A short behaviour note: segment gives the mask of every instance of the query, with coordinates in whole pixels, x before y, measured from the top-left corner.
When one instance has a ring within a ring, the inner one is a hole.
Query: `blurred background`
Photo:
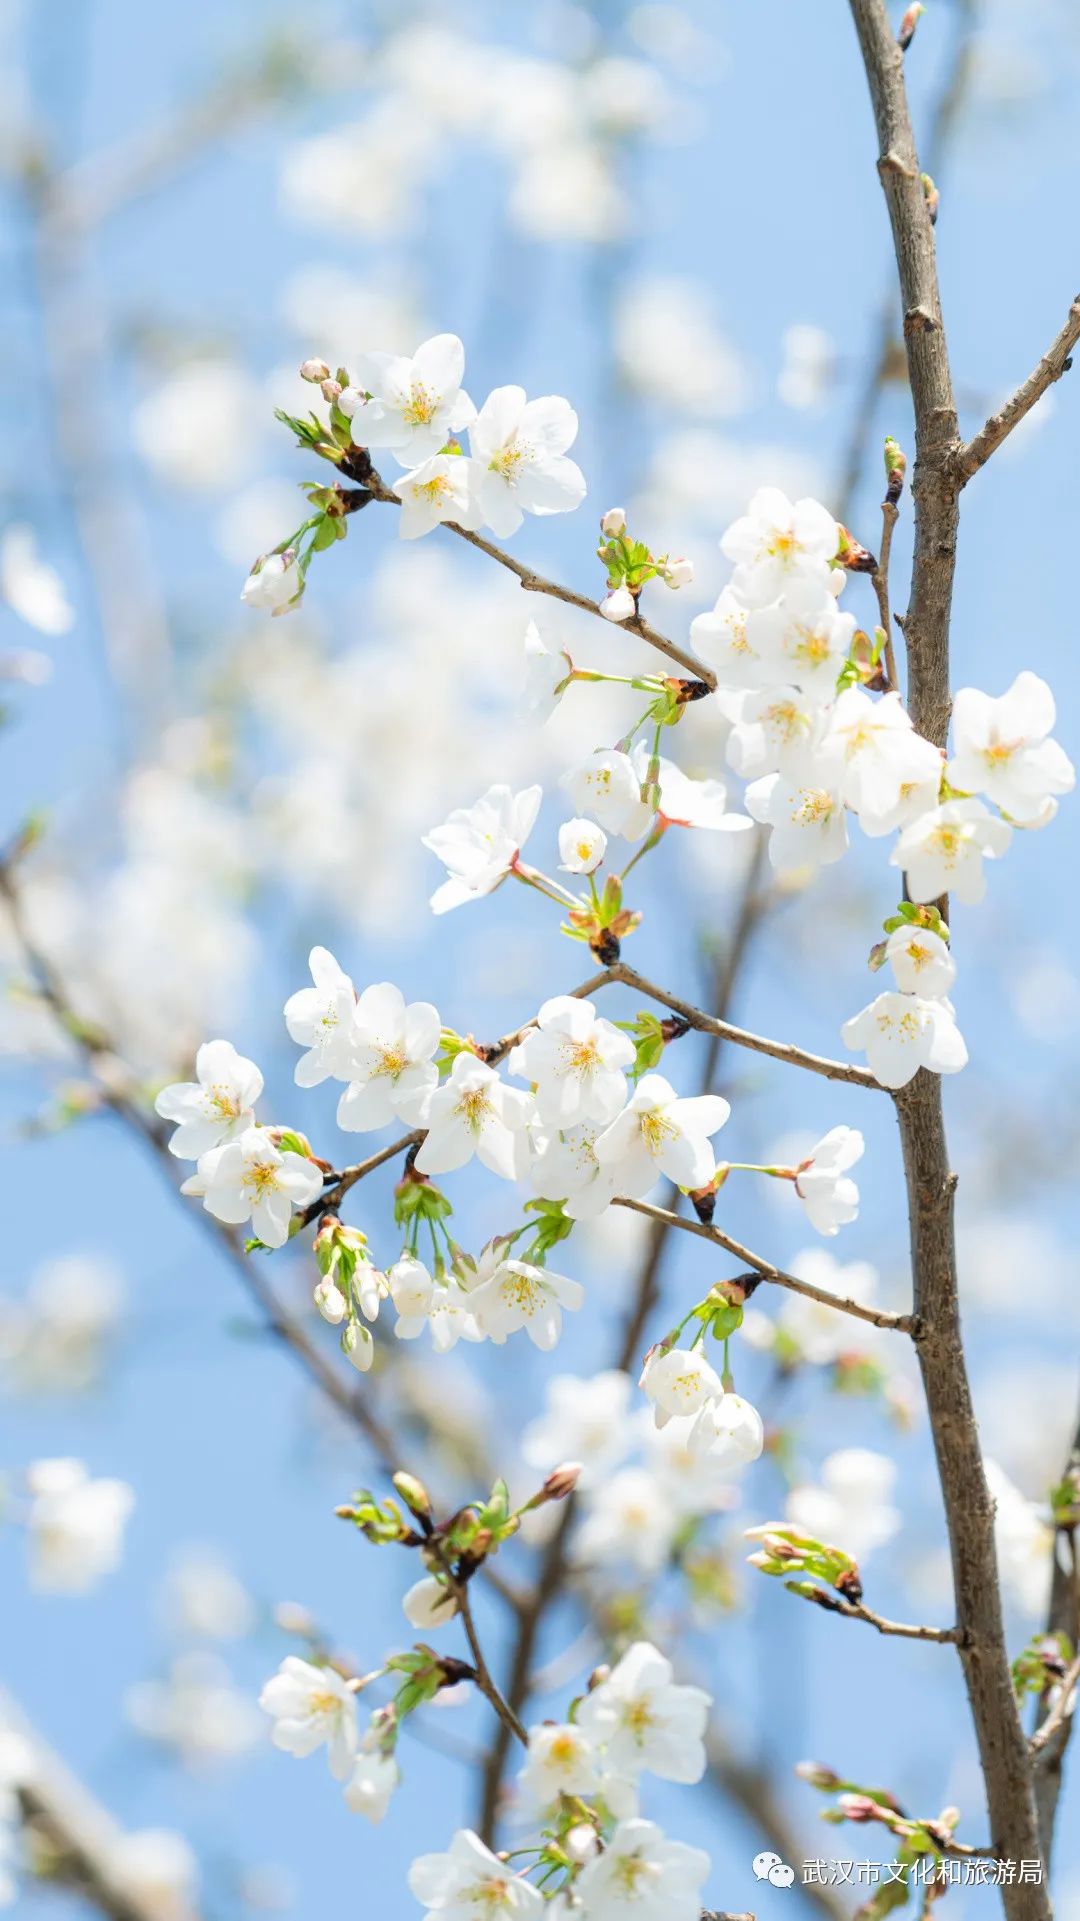
[[[576,687],[545,730],[520,713],[521,639],[528,616],[584,664],[649,666],[646,649],[552,603],[528,604],[510,579],[442,532],[403,549],[391,514],[359,515],[288,620],[268,622],[238,602],[249,563],[299,523],[297,482],[325,478],[272,417],[311,404],[295,366],[460,332],[473,397],[509,380],[572,400],[590,498],[575,518],[529,522],[511,544],[519,556],[594,594],[594,517],[619,501],[645,539],[694,559],[694,587],[649,590],[656,623],[680,640],[727,576],[717,540],[758,484],[814,493],[875,548],[884,433],[911,440],[866,86],[844,6],[660,4],[415,4],[147,8],[131,0],[1,1],[0,63],[2,839],[40,816],[40,839],[19,870],[23,919],[81,1021],[102,1029],[143,1086],[184,1076],[199,1040],[221,1032],[265,1068],[270,1114],[336,1152],[330,1095],[296,1091],[280,1010],[317,940],[362,984],[390,977],[461,1030],[493,1039],[589,972],[537,899],[510,890],[436,923],[425,905],[439,874],[418,836],[495,780],[546,782],[536,859],[553,860],[560,771],[620,730],[618,699]],[[405,1640],[402,1555],[375,1552],[332,1515],[357,1486],[386,1484],[368,1442],[269,1332],[236,1261],[122,1116],[99,1111],[82,1056],[45,1005],[5,918],[3,1029],[7,1229],[0,1271],[0,1455],[14,1524],[26,1465],[63,1454],[131,1482],[137,1498],[122,1568],[85,1599],[34,1593],[19,1525],[0,1527],[0,1675],[40,1735],[132,1834],[155,1833],[145,1879],[160,1913],[410,1916],[407,1863],[474,1817],[489,1717],[468,1697],[418,1716],[400,1751],[407,1782],[378,1831],[348,1812],[319,1760],[302,1767],[271,1749],[254,1698],[294,1640],[274,1622],[280,1602],[297,1602],[366,1669]],[[701,1790],[657,1788],[647,1811],[713,1855],[712,1902],[767,1911],[749,1861],[782,1831],[802,1857],[880,1858],[864,1831],[827,1829],[792,1764],[809,1755],[927,1815],[959,1803],[965,1840],[986,1840],[977,1766],[955,1660],[817,1613],[744,1567],[743,1527],[792,1507],[861,1555],[871,1604],[901,1618],[951,1618],[938,1492],[910,1356],[886,1335],[820,1329],[762,1288],[735,1365],[774,1433],[770,1455],[705,1515],[684,1511],[667,1464],[633,1422],[616,1422],[604,1499],[585,1497],[582,1572],[541,1626],[539,1715],[628,1630],[647,1628],[708,1681],[718,1703],[713,1775]],[[1078,927],[1073,804],[1050,833],[1023,836],[957,931],[959,1016],[973,1062],[948,1088],[972,1366],[985,1450],[999,1466],[1001,1562],[1016,1652],[1045,1623],[1050,1570],[1045,1494],[1066,1463],[1076,1414]],[[1080,19],[1068,0],[933,0],[907,62],[925,164],[940,185],[939,262],[963,426],[970,432],[1049,344],[1075,291]],[[641,875],[645,921],[626,959],[676,992],[830,1055],[842,1021],[873,994],[863,959],[895,897],[879,845],[863,841],[812,890],[779,889],[749,837],[672,834]],[[442,1357],[380,1339],[383,1366],[357,1386],[401,1438],[402,1460],[460,1497],[496,1463],[527,1493],[521,1441],[554,1376],[610,1369],[650,1273],[649,1339],[734,1265],[619,1210],[559,1250],[589,1299],[553,1357],[518,1342]],[[955,681],[1000,693],[1024,665],[1052,682],[1066,751],[1080,751],[1073,589],[1080,400],[1066,379],[965,494],[954,634]],[[861,1218],[826,1248],[781,1183],[728,1184],[717,1221],[774,1261],[906,1304],[906,1224],[892,1116],[862,1095],[685,1039],[667,1063],[682,1092],[706,1078],[734,1102],[725,1153],[786,1162],[840,1120],[865,1129]],[[333,1367],[336,1339],[311,1311],[312,1259],[299,1247],[261,1270]],[[458,1240],[476,1248],[503,1224],[508,1195],[466,1174],[453,1182]],[[1073,1782],[1058,1825],[1061,1911],[1080,1917],[1080,1793]],[[689,772],[720,772],[724,730],[699,706],[673,742]],[[390,1173],[356,1188],[347,1211],[391,1260]],[[77,1913],[80,1897],[30,1881],[16,1899],[42,1915]],[[510,1659],[513,1625],[490,1598],[481,1619],[497,1666]],[[781,1897],[836,1917],[856,1905],[851,1889]],[[894,547],[894,605],[905,604],[907,502]],[[537,1548],[516,1542],[506,1571],[527,1583]],[[958,1887],[947,1898],[955,1914],[998,1899]],[[845,604],[870,621],[870,585],[856,579]],[[618,1511],[646,1503],[646,1547]]]

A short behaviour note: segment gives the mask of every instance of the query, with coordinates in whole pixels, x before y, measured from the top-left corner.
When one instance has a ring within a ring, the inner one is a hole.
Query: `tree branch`
[[[1080,295],[1071,304],[1065,324],[1047,351],[1010,398],[959,451],[955,460],[955,471],[962,486],[977,472],[1031,410],[1051,385],[1057,382],[1072,365],[1071,354],[1080,339]]]
[[[920,1641],[947,1644],[960,1642],[961,1630],[955,1627],[939,1628],[927,1625],[899,1623],[882,1616],[862,1604],[850,1601],[824,1588],[808,1591],[793,1583],[787,1583],[790,1592],[828,1612],[859,1620],[873,1626],[880,1635]]]
[[[1050,1868],[1057,1811],[1062,1785],[1065,1756],[1075,1721],[1072,1713],[1043,1734],[1056,1701],[1064,1698],[1048,1688],[1039,1701],[1039,1715],[1044,1718],[1031,1743],[1038,1756],[1035,1779],[1035,1793],[1044,1864]],[[1078,1555],[1077,1526],[1071,1517],[1055,1531],[1050,1598],[1047,1619],[1047,1634],[1065,1634],[1074,1653],[1080,1651],[1080,1559]],[[1074,1485],[1080,1505],[1080,1422],[1078,1418],[1062,1479]],[[1042,1734],[1038,1749],[1034,1745]]]
[[[993,1846],[999,1859],[1038,1859],[1039,1841],[1030,1757],[1012,1685],[1003,1623],[992,1504],[986,1482],[966,1367],[959,1311],[953,1212],[954,1188],[944,1127],[940,1078],[922,1070],[897,1099],[909,1208],[915,1312],[921,1324],[918,1349],[950,1540],[960,1650],[987,1796]],[[933,231],[922,185],[899,52],[883,0],[849,0],[870,88],[879,142],[879,171],[890,217],[904,313],[904,332],[915,415],[915,537],[911,589],[904,630],[908,659],[909,710],[917,732],[944,748],[950,715],[949,636],[958,518],[958,425],[939,296]],[[1016,1884],[1001,1889],[1008,1921],[1048,1921],[1051,1906],[1046,1885]]]
[[[848,1297],[839,1297],[774,1266],[714,1225],[683,1217],[647,1201],[617,1195],[613,1204],[641,1214],[650,1219],[710,1241],[726,1250],[754,1271],[753,1278],[778,1285],[823,1305],[880,1328],[907,1334],[918,1340],[920,1331],[917,1317],[872,1308]]]
[[[1048,1746],[1056,1734],[1066,1731],[1072,1722],[1076,1705],[1076,1690],[1080,1682],[1080,1655],[1073,1660],[1062,1679],[1055,1686],[1055,1701],[1045,1718],[1031,1738],[1030,1750],[1033,1755],[1045,1755]]]

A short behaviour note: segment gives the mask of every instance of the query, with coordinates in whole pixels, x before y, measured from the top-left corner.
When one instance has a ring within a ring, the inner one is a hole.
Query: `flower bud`
[[[620,537],[625,531],[626,525],[626,517],[625,510],[620,507],[609,509],[602,517],[600,523],[601,532],[607,537],[612,538]]]
[[[325,400],[331,404],[339,403],[343,391],[339,383],[330,377],[321,381],[321,392]]]
[[[673,590],[690,585],[694,578],[694,567],[692,561],[681,555],[669,560],[663,571],[663,577],[668,587]]]
[[[430,1498],[424,1485],[414,1476],[404,1471],[399,1471],[393,1475],[393,1485],[412,1513],[418,1518],[430,1518],[432,1511]]]
[[[569,1830],[565,1835],[563,1845],[570,1860],[576,1864],[584,1863],[598,1851],[598,1840],[595,1830],[585,1823],[580,1823]]]
[[[794,1774],[819,1791],[832,1792],[841,1786],[841,1777],[833,1770],[812,1761],[804,1761],[795,1765]]]
[[[609,593],[600,603],[599,611],[607,619],[613,622],[621,622],[635,618],[637,613],[637,603],[634,595],[628,587],[622,585]]]
[[[908,6],[901,21],[897,37],[900,52],[906,52],[912,42],[919,20],[925,11],[925,5],[919,0],[915,0],[915,3]]]
[[[320,383],[328,378],[330,371],[328,364],[323,359],[313,358],[308,358],[301,364],[299,372],[302,379],[313,384]]]
[[[314,1304],[321,1317],[331,1325],[339,1325],[347,1313],[347,1301],[331,1277],[325,1277],[316,1284],[313,1295]]]
[[[571,1462],[562,1464],[548,1474],[543,1483],[541,1492],[545,1501],[551,1502],[564,1500],[574,1492],[582,1470],[582,1463]]]
[[[351,1322],[344,1330],[341,1337],[341,1348],[346,1357],[357,1370],[365,1373],[370,1370],[374,1360],[375,1348],[373,1339],[368,1329],[355,1322]]]

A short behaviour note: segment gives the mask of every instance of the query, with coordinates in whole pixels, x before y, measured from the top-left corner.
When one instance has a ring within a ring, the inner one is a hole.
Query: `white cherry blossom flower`
[[[362,1752],[357,1755],[343,1789],[343,1797],[350,1810],[361,1814],[374,1825],[381,1823],[387,1812],[394,1792],[400,1782],[400,1771],[394,1757],[377,1752]]]
[[[786,1519],[816,1538],[842,1547],[862,1561],[876,1548],[894,1536],[900,1527],[901,1515],[888,1503],[896,1478],[896,1466],[884,1455],[861,1447],[837,1450],[823,1461],[818,1483],[799,1484],[790,1490],[785,1505]]]
[[[750,608],[762,608],[786,593],[792,603],[798,598],[813,603],[827,585],[840,540],[839,525],[822,505],[808,497],[793,503],[777,488],[764,486],[753,495],[746,515],[730,525],[721,542],[722,552],[736,565],[731,584],[735,594]]]
[[[724,1392],[719,1398],[707,1401],[698,1414],[689,1438],[690,1450],[707,1456],[712,1462],[734,1469],[751,1464],[761,1456],[764,1445],[764,1429],[761,1416],[751,1403],[733,1392]]]
[[[799,1167],[794,1184],[811,1224],[823,1235],[834,1236],[839,1228],[857,1218],[859,1203],[858,1187],[846,1171],[863,1156],[865,1144],[860,1131],[842,1125],[833,1128],[819,1141]]]
[[[939,998],[948,995],[956,979],[956,965],[946,941],[930,929],[906,924],[892,931],[885,945],[885,955],[891,966],[900,992],[920,995],[925,998]]]
[[[582,875],[593,874],[603,862],[607,847],[607,837],[602,828],[587,819],[573,818],[560,827],[558,837],[561,871]]]
[[[366,988],[356,1001],[350,1029],[348,1087],[337,1105],[337,1121],[342,1130],[364,1132],[385,1126],[396,1116],[409,1125],[422,1125],[439,1077],[434,1058],[442,1040],[439,1011],[429,1002],[406,1003],[400,989],[387,981]]]
[[[523,388],[511,384],[492,391],[470,428],[470,448],[478,468],[477,493],[484,520],[498,539],[509,537],[521,526],[524,512],[542,515],[573,511],[586,495],[586,483],[578,466],[566,456],[577,435],[578,417],[565,399],[549,395],[529,402]]]
[[[573,1723],[535,1725],[529,1729],[526,1762],[518,1777],[523,1796],[536,1809],[547,1809],[564,1793],[571,1795],[587,1795],[595,1791],[599,1783],[598,1759],[593,1744],[580,1727]]]
[[[453,1837],[449,1851],[423,1855],[414,1861],[408,1873],[409,1890],[427,1911],[427,1921],[537,1921],[544,1912],[544,1900],[539,1891],[491,1852],[471,1830],[459,1830]]]
[[[241,600],[248,606],[260,611],[267,611],[276,616],[286,613],[303,596],[304,584],[295,551],[289,550],[284,553],[268,553],[257,560],[241,591]]]
[[[476,1318],[474,1299],[452,1275],[434,1279],[419,1258],[407,1254],[389,1268],[387,1278],[391,1300],[398,1316],[394,1330],[396,1337],[405,1340],[417,1339],[427,1328],[437,1352],[448,1352],[462,1338],[473,1341],[482,1339]]]
[[[801,779],[791,775],[770,774],[748,785],[743,799],[752,818],[771,827],[768,852],[771,865],[782,872],[806,868],[814,871],[841,858],[849,845],[845,811],[839,789],[816,781],[812,770]]]
[[[523,1133],[532,1115],[532,1096],[504,1085],[496,1072],[465,1049],[456,1056],[449,1079],[432,1093],[428,1115],[428,1133],[418,1153],[416,1165],[423,1174],[435,1175],[459,1168],[476,1155],[488,1169],[506,1179],[517,1179],[524,1142]]]
[[[294,1078],[298,1086],[308,1087],[320,1084],[329,1077],[346,1080],[350,1077],[352,1024],[356,998],[353,983],[327,949],[317,945],[310,952],[309,965],[314,985],[295,992],[285,1003],[284,1018],[289,1037],[307,1050],[295,1067]]]
[[[819,704],[791,684],[781,684],[750,692],[741,697],[726,748],[727,762],[741,778],[752,780],[777,771],[822,783],[825,772],[818,750],[824,730],[824,718]]]
[[[290,1654],[263,1687],[258,1704],[272,1718],[271,1739],[277,1748],[304,1759],[325,1743],[331,1772],[336,1779],[343,1782],[351,1772],[358,1745],[356,1701],[347,1683],[334,1668],[316,1665]]]
[[[573,670],[573,662],[566,650],[549,648],[536,622],[530,619],[526,627],[524,638],[524,698],[526,707],[540,725],[546,722],[556,710],[568,676]]]
[[[545,1473],[569,1458],[582,1464],[577,1486],[583,1491],[598,1484],[627,1453],[631,1438],[629,1416],[631,1380],[622,1370],[607,1370],[590,1377],[556,1376],[547,1383],[545,1412],[527,1427],[522,1437],[522,1457],[527,1464]]]
[[[82,1461],[67,1458],[38,1460],[27,1471],[26,1479],[30,1502],[26,1520],[30,1552],[30,1582],[36,1591],[75,1594],[85,1594],[120,1564],[125,1528],[134,1506],[134,1492],[127,1483],[111,1478],[92,1479]]]
[[[196,1082],[171,1084],[162,1089],[155,1100],[155,1111],[163,1118],[179,1123],[168,1144],[170,1152],[181,1159],[197,1160],[210,1149],[236,1138],[254,1124],[254,1106],[263,1090],[263,1074],[253,1062],[237,1053],[232,1044],[221,1039],[204,1043],[196,1053]]]
[[[353,443],[378,450],[389,449],[403,466],[415,468],[439,453],[451,435],[471,426],[476,410],[461,386],[464,375],[464,348],[458,336],[442,333],[423,343],[412,357],[375,353],[362,354],[354,362],[352,383],[339,397],[340,410],[352,418]]]
[[[636,1818],[620,1821],[606,1847],[585,1864],[577,1884],[587,1921],[696,1921],[702,1909],[701,1891],[711,1867],[708,1854],[683,1842],[669,1841],[654,1823]]]
[[[640,778],[629,755],[616,749],[595,750],[580,766],[563,776],[561,783],[567,790],[576,808],[594,817],[606,831],[634,841],[643,834],[652,816],[650,808],[642,799]]]
[[[940,1074],[958,1072],[967,1063],[967,1050],[955,1022],[954,1012],[947,1000],[886,991],[843,1025],[842,1036],[849,1049],[865,1051],[869,1068],[882,1086],[895,1089],[907,1084],[921,1067]]]
[[[979,799],[949,800],[905,826],[890,856],[890,864],[904,870],[911,899],[928,904],[947,892],[966,905],[977,904],[986,893],[984,858],[997,859],[1007,851],[1012,837],[1011,825],[992,814]]]
[[[491,1278],[472,1291],[468,1298],[480,1329],[497,1345],[503,1344],[510,1335],[524,1329],[535,1346],[546,1352],[556,1345],[561,1331],[563,1310],[578,1311],[584,1302],[584,1287],[578,1282],[522,1260],[511,1259],[502,1261]]]
[[[664,1076],[651,1072],[641,1078],[626,1109],[595,1139],[595,1155],[600,1164],[612,1168],[618,1192],[636,1198],[645,1195],[663,1173],[679,1186],[693,1191],[705,1185],[715,1173],[715,1161],[709,1138],[727,1122],[731,1105],[720,1096],[679,1097]]]
[[[954,699],[952,719],[954,753],[948,764],[948,783],[963,792],[984,794],[1012,819],[1025,826],[1038,820],[1049,798],[1070,792],[1075,784],[1075,770],[1058,743],[1050,738],[1057,714],[1051,690],[1039,676],[1025,669],[1002,696],[994,698],[974,688],[961,689]]]
[[[487,895],[508,876],[535,823],[542,797],[540,785],[532,786],[516,794],[504,784],[490,787],[472,807],[454,809],[445,822],[422,837],[422,843],[446,865],[449,876],[431,898],[432,911],[439,914],[470,900]]]
[[[410,1587],[402,1598],[402,1608],[407,1619],[419,1632],[426,1632],[446,1624],[458,1613],[459,1605],[456,1597],[447,1585],[433,1576],[424,1576]]]
[[[720,1396],[723,1390],[721,1380],[699,1349],[674,1348],[654,1353],[647,1358],[640,1383],[648,1399],[653,1403],[656,1427],[663,1427],[674,1417],[696,1414],[707,1400]]]
[[[638,611],[638,603],[632,591],[624,584],[615,588],[605,595],[599,604],[599,610],[605,619],[615,623],[620,623],[636,618]]]
[[[818,702],[830,702],[835,696],[838,677],[848,658],[856,624],[854,615],[838,611],[834,597],[823,588],[817,605],[791,607],[784,598],[771,606],[752,609],[747,618],[747,639],[754,652],[773,669],[769,677],[793,683]]]
[[[617,1165],[600,1164],[595,1151],[597,1138],[603,1129],[599,1123],[591,1122],[543,1135],[531,1161],[530,1176],[535,1191],[545,1199],[561,1201],[569,1218],[576,1220],[595,1220],[609,1207],[617,1191]]]
[[[821,743],[821,754],[835,756],[840,764],[840,785],[844,800],[859,816],[865,831],[873,835],[889,831],[898,811],[911,806],[912,790],[924,791],[941,777],[941,756],[934,746],[916,733],[896,691],[875,700],[861,688],[849,687],[840,694],[830,716],[828,728]]]
[[[321,1171],[305,1156],[292,1152],[279,1152],[263,1128],[250,1127],[237,1139],[214,1148],[200,1158],[196,1174],[183,1184],[182,1192],[202,1197],[206,1210],[223,1222],[239,1226],[250,1220],[256,1237],[267,1247],[276,1248],[286,1243],[293,1208],[304,1208],[320,1194],[324,1183]]]
[[[648,1466],[676,1521],[731,1509],[738,1503],[739,1495],[734,1484],[736,1464],[692,1445],[697,1415],[671,1418],[661,1430],[650,1423],[645,1433],[644,1442]]]
[[[630,1037],[599,1015],[589,1001],[569,996],[556,996],[542,1004],[535,1024],[509,1053],[508,1072],[532,1083],[539,1121],[561,1128],[592,1120],[606,1126],[624,1106],[627,1095],[626,1070],[635,1060],[635,1046]]]
[[[775,664],[762,659],[751,643],[748,624],[749,609],[733,592],[730,586],[725,586],[712,610],[698,615],[691,621],[690,638],[692,651],[716,673],[718,687],[725,689],[759,689],[769,684],[776,676]]]
[[[626,1466],[604,1482],[574,1538],[571,1552],[576,1565],[631,1566],[645,1577],[657,1574],[667,1560],[679,1521],[661,1479],[642,1466]]]
[[[675,763],[661,756],[658,762],[658,797],[657,812],[661,824],[728,832],[740,832],[752,828],[752,822],[746,815],[727,812],[727,791],[724,783],[716,779],[693,780]],[[651,759],[648,745],[641,741],[634,750],[631,758],[639,783],[644,783],[648,775]]]
[[[398,529],[399,537],[408,540],[422,537],[440,523],[449,521],[475,532],[483,522],[475,490],[476,476],[475,463],[463,455],[437,453],[399,477],[393,484],[393,490],[402,503]]]
[[[691,1785],[701,1780],[705,1770],[704,1734],[711,1698],[703,1689],[674,1682],[672,1663],[648,1642],[636,1642],[628,1649],[606,1678],[584,1698],[577,1711],[576,1724],[603,1752],[608,1766],[632,1778],[644,1770],[668,1780]]]

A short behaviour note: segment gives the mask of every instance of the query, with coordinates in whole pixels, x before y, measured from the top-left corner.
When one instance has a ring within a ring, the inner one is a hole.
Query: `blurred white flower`
[[[1044,1619],[1048,1600],[1054,1542],[1054,1534],[1041,1509],[1024,1496],[995,1461],[985,1458],[983,1465],[994,1506],[994,1528],[1000,1574],[1008,1601],[1027,1617]]]
[[[75,616],[57,571],[40,557],[34,530],[25,523],[10,523],[0,534],[0,596],[21,619],[41,633],[56,636],[71,631]]]
[[[786,406],[799,410],[808,410],[821,406],[827,397],[836,371],[836,350],[832,337],[823,329],[810,323],[795,323],[786,328],[782,337],[782,362],[777,381],[778,396]]]
[[[162,376],[132,414],[132,437],[139,454],[168,482],[191,489],[225,491],[239,479],[251,463],[261,437],[264,414],[261,392],[255,382],[236,363],[201,359]]]
[[[581,1463],[578,1485],[583,1491],[597,1484],[630,1449],[633,1430],[628,1418],[632,1385],[628,1375],[618,1370],[607,1370],[590,1377],[557,1375],[547,1383],[545,1411],[527,1426],[522,1437],[522,1457],[531,1467],[545,1473],[564,1460],[572,1459]]]
[[[896,1465],[883,1454],[860,1448],[846,1448],[830,1454],[821,1464],[819,1482],[796,1485],[789,1493],[785,1505],[785,1518],[814,1537],[847,1550],[861,1562],[895,1535],[902,1519],[898,1511],[889,1504],[897,1473]]]
[[[249,1749],[258,1738],[261,1724],[249,1694],[234,1685],[227,1666],[215,1655],[201,1652],[184,1654],[173,1661],[164,1679],[142,1682],[126,1690],[125,1709],[129,1723],[150,1740],[173,1750],[184,1765],[195,1768],[234,1760]]]
[[[30,1497],[27,1525],[30,1547],[30,1584],[39,1591],[85,1594],[120,1564],[125,1528],[135,1502],[133,1490],[124,1482],[113,1479],[92,1480],[83,1462],[71,1458],[36,1461],[27,1471],[26,1479]]]
[[[742,412],[752,403],[755,383],[750,369],[736,345],[718,327],[706,289],[692,279],[646,275],[629,281],[620,292],[615,319],[615,349],[622,377],[630,387],[668,410],[685,413],[698,422],[712,418],[729,418]]]

